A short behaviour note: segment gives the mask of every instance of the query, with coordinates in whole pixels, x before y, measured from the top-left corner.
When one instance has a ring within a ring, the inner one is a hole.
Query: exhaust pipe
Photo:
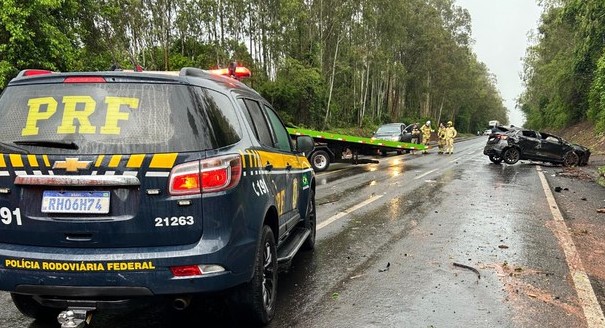
[[[180,311],[185,310],[190,304],[191,300],[191,296],[180,296],[182,297],[178,297],[173,300],[172,305],[175,310]]]

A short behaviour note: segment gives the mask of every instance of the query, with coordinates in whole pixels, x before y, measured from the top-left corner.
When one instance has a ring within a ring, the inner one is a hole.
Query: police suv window
[[[246,118],[250,120],[251,125],[255,128],[255,132],[259,141],[262,145],[270,147],[274,147],[273,139],[272,138],[270,129],[262,112],[258,102],[248,99],[244,100],[245,105],[245,109],[248,113],[247,112]]]
[[[0,122],[12,122],[3,126],[0,142],[37,142],[42,141],[73,142],[79,149],[53,148],[32,145],[23,147],[32,152],[95,154],[102,153],[148,153],[193,151],[223,147],[238,142],[240,138],[240,126],[235,113],[235,106],[226,95],[211,90],[174,84],[146,83],[41,83],[34,85],[19,85],[6,88],[0,102]]]
[[[277,115],[272,109],[267,106],[264,106],[264,109],[269,119],[277,140],[275,147],[281,150],[286,151],[292,151],[291,144],[291,140],[289,135],[286,129],[281,121]]]
[[[242,110],[246,119],[250,126],[256,138],[256,140],[260,140],[258,132],[250,114],[249,110],[247,110],[246,105],[244,101],[244,99],[240,98],[237,99],[238,104]]]
[[[202,94],[203,109],[205,108],[202,113],[207,123],[202,127],[209,128],[212,132],[207,133],[212,140],[213,145],[222,146],[232,145],[240,140],[240,128],[233,104],[227,96],[213,90],[199,88]],[[196,126],[192,126],[193,131]]]

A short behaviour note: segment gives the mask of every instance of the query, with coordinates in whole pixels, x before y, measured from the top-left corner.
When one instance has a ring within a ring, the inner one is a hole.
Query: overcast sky
[[[522,72],[522,59],[525,55],[525,51],[529,43],[528,37],[530,32],[536,32],[542,10],[537,4],[535,0],[455,0],[458,5],[468,10],[472,19],[472,37],[475,41],[473,48],[480,61],[484,62],[497,79],[497,86],[504,100],[504,104],[508,108],[510,124],[522,126],[525,120],[523,114],[515,108],[516,100],[523,91],[523,86],[520,76]]]

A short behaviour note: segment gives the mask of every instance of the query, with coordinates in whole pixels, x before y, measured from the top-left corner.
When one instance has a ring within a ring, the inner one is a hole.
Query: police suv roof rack
[[[208,76],[208,72],[198,68],[190,67],[185,67],[180,70],[179,76],[184,76],[204,77]]]

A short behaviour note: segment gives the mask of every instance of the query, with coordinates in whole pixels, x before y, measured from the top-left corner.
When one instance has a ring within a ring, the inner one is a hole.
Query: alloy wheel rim
[[[263,257],[263,276],[262,289],[263,303],[266,309],[269,310],[273,307],[274,290],[274,281],[275,277],[274,260],[275,260],[271,251],[271,246],[269,242],[266,242],[264,246]]]

